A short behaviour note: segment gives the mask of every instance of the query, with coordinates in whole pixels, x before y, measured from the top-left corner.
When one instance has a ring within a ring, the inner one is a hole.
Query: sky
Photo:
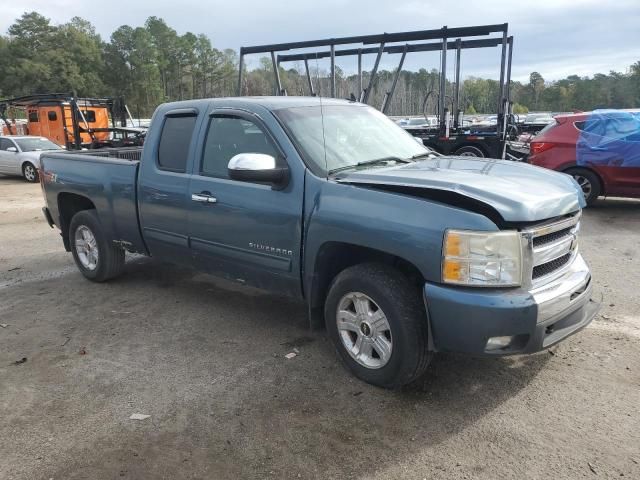
[[[155,0],[111,0],[107,3],[82,0],[0,0],[0,32],[6,34],[9,26],[25,11],[36,11],[57,23],[64,23],[75,15],[89,20],[104,39],[108,39],[112,31],[121,25],[141,26],[149,15],[160,17],[181,34],[188,31],[206,34],[217,49],[232,48],[236,50],[241,46],[393,32],[488,24],[509,23],[509,34],[514,36],[513,73],[514,80],[527,81],[531,71],[539,71],[548,82],[574,74],[582,76],[614,71],[625,72],[630,65],[640,60],[640,0],[478,0],[439,1],[420,0],[245,0],[239,1],[185,0],[166,2]],[[500,48],[466,50],[462,55],[462,77],[477,76],[498,79]],[[404,69],[439,68],[439,53],[415,53],[407,56]],[[393,69],[399,60],[399,55],[384,55],[380,68]],[[342,57],[336,64],[349,73],[355,71],[355,62]],[[370,69],[375,59],[375,54],[365,57],[363,68]],[[250,67],[257,64],[258,57],[248,58]],[[329,67],[320,61],[319,68]]]

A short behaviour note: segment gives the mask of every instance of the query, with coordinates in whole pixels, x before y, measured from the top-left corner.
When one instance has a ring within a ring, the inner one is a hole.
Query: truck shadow
[[[180,455],[162,455],[163,472],[175,472],[174,478],[187,478],[190,466],[219,472],[221,478],[295,478],[299,472],[301,478],[361,478],[377,473],[463,432],[528,387],[552,356],[547,353],[524,357],[481,359],[449,354],[437,355],[423,378],[398,391],[383,390],[358,381],[341,366],[331,344],[322,332],[309,332],[305,307],[297,302],[216,280],[189,270],[164,265],[145,259],[138,259],[128,263],[126,274],[117,282],[119,289],[129,289],[141,284],[148,286],[146,292],[162,290],[162,295],[172,292],[171,301],[179,301],[185,313],[181,320],[183,329],[205,332],[205,326],[215,325],[215,337],[202,334],[195,345],[175,343],[177,362],[182,354],[187,362],[195,347],[200,355],[217,357],[216,364],[229,362],[213,371],[192,373],[196,377],[210,375],[199,393],[188,398],[175,397],[172,408],[153,431],[124,437],[117,448],[102,450],[102,455],[123,458],[134,452],[140,458],[157,459],[165,450],[178,451]],[[151,471],[133,466],[127,472],[137,478],[153,478]],[[194,305],[212,314],[204,319],[187,314]],[[283,357],[295,347],[298,356],[290,361]],[[184,420],[198,411],[196,422]],[[82,474],[99,473],[90,468]]]

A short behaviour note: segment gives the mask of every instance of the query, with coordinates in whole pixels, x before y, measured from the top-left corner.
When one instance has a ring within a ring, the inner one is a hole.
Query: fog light
[[[515,337],[513,336],[501,336],[499,337],[492,337],[488,339],[486,344],[485,351],[493,351],[503,349],[509,347],[513,341]]]

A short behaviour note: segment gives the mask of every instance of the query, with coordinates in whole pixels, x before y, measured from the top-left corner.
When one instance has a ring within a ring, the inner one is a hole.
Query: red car
[[[606,110],[574,114],[561,115],[555,116],[555,123],[550,124],[531,140],[528,162],[535,165],[567,173],[573,176],[581,187],[589,205],[599,196],[615,196],[640,198],[640,112],[629,110]]]

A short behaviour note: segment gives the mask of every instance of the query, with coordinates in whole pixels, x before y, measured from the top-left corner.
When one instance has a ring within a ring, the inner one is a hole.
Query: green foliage
[[[46,18],[34,11],[22,15],[9,29],[6,37],[0,37],[0,98],[37,93],[60,92],[75,92],[82,96],[124,96],[134,116],[147,117],[162,102],[186,99],[236,95],[238,56],[234,50],[217,50],[205,35],[188,32],[181,36],[162,19],[152,16],[141,27],[121,26],[112,33],[108,41],[103,41],[90,22],[75,16],[66,24],[54,25]],[[540,72],[532,72],[527,83],[511,82],[511,94],[514,113],[525,113],[531,110],[570,111],[604,107],[617,108],[640,107],[640,60],[625,73],[596,74],[591,78],[573,75],[555,82],[546,82]],[[439,76],[438,70],[421,69],[416,72],[402,71],[388,113],[397,115],[432,114],[436,113]],[[497,110],[499,99],[499,86],[496,80],[468,77],[460,86],[460,107],[467,113],[491,113]],[[244,95],[276,94],[271,58],[261,58],[257,68],[245,72],[241,88]],[[291,95],[309,94],[309,88],[303,64],[288,64],[280,67],[280,75],[284,89]],[[359,96],[360,80],[356,75],[347,73],[336,67],[336,95],[340,97]],[[380,107],[393,79],[394,72],[381,70],[371,92],[369,103]],[[329,74],[311,61],[309,65],[315,92],[328,96],[331,88]],[[450,108],[455,85],[447,81],[445,103]],[[363,72],[362,84],[365,88],[369,81],[369,72]]]
[[[525,114],[529,112],[529,109],[525,106],[518,103],[514,103],[512,108],[513,112],[513,113],[520,114]]]

